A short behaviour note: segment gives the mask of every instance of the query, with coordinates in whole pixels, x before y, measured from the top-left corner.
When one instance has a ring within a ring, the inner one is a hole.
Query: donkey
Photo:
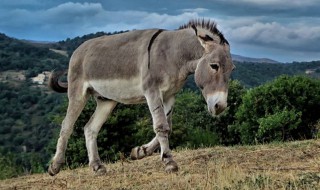
[[[170,150],[168,137],[171,130],[171,122],[173,106],[175,101],[175,96],[183,86],[188,76],[194,73],[195,81],[206,101],[209,113],[216,115],[220,113],[227,107],[228,81],[234,66],[231,59],[229,44],[217,27],[215,22],[208,20],[191,20],[177,30],[171,31],[159,29],[137,30],[110,36],[104,36],[86,41],[75,50],[70,60],[68,72],[67,83],[63,83],[58,79],[64,74],[60,72],[53,72],[49,80],[49,87],[58,92],[67,92],[69,101],[66,116],[63,120],[55,154],[47,171],[52,176],[58,173],[65,160],[65,153],[68,140],[73,130],[74,124],[84,107],[89,96],[93,96],[97,104],[95,112],[84,128],[89,164],[97,175],[106,173],[106,169],[99,157],[96,138],[101,127],[118,103],[129,104],[147,103],[152,116],[153,128],[156,135],[149,143],[133,148],[130,155],[132,159],[140,159],[150,155],[160,146],[161,151],[160,156],[165,166],[165,172],[178,172],[178,165],[174,160]]]

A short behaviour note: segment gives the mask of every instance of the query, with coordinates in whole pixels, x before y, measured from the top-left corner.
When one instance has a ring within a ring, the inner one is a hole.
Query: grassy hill
[[[265,58],[252,58],[239,55],[233,54],[232,53],[232,57],[233,61],[241,62],[254,63],[273,63],[277,64],[281,62],[279,62],[271,59]]]
[[[251,146],[217,147],[192,150],[187,149],[175,151],[174,156],[180,167],[179,173],[169,174],[165,173],[158,154],[149,157],[142,160],[134,161],[123,160],[112,164],[107,164],[108,174],[101,176],[95,176],[91,170],[86,166],[73,170],[66,169],[62,171],[56,176],[52,177],[47,174],[39,174],[26,176],[10,179],[0,181],[0,189],[151,189],[155,190],[159,189],[215,189],[219,190],[255,189],[320,189],[320,140],[310,140],[308,141],[299,141],[279,144],[275,144]]]
[[[320,78],[320,61],[304,62],[282,63],[273,64],[269,63],[259,63],[245,62],[241,62],[233,61],[236,66],[236,70],[233,73],[231,78],[241,81],[241,83],[248,87],[254,87],[262,84],[268,81],[272,80],[278,76],[283,75],[307,75],[316,78]]]
[[[66,68],[68,58],[52,51],[49,48],[40,46],[20,40],[6,36],[5,34],[0,33],[0,71],[13,70],[19,71],[20,70],[27,70],[26,74],[31,77],[43,71],[47,71],[56,68],[61,69]]]

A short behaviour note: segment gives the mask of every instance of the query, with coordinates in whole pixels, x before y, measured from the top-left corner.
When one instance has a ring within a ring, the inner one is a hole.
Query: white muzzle
[[[227,98],[228,94],[226,92],[220,91],[221,92],[216,92],[212,94],[207,95],[207,104],[209,113],[213,116],[219,115],[222,112],[226,109],[227,105]]]

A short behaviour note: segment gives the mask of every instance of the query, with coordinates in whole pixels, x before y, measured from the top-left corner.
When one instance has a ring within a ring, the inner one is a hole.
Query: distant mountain
[[[247,57],[239,55],[232,54],[232,57],[233,61],[242,62],[257,63],[269,63],[276,64],[281,62],[279,62],[271,59],[265,58],[255,58]]]

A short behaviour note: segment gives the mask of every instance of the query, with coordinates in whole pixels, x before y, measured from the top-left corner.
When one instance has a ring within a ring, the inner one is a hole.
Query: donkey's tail
[[[61,93],[66,93],[68,89],[68,83],[66,82],[61,82],[59,79],[68,72],[66,71],[68,70],[64,71],[57,71],[53,70],[50,75],[49,78],[48,84],[49,88],[56,92]]]

